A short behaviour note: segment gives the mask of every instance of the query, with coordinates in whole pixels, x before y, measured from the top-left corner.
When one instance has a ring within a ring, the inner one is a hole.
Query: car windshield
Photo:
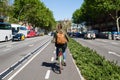
[[[0,29],[8,30],[12,28],[11,27],[10,24],[2,24],[4,23],[0,24]]]
[[[89,31],[86,33],[95,33],[93,31]]]
[[[28,30],[24,27],[19,27],[21,31],[22,30]]]
[[[16,34],[16,36],[20,36],[22,34]]]

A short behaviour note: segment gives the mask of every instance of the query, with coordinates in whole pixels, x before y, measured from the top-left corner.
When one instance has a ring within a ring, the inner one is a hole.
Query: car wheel
[[[6,37],[5,40],[6,43],[8,41],[8,37]]]

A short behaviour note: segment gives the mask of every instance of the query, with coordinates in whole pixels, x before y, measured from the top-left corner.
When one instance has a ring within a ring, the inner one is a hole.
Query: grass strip
[[[103,57],[99,55],[96,51],[94,51],[87,47],[84,47],[79,43],[72,39],[71,38],[68,44],[68,47],[70,51],[71,52],[74,59],[76,63],[76,64],[80,70],[81,72],[81,73],[86,80],[120,80],[120,65],[119,67],[116,63],[112,62],[111,62],[107,60]]]

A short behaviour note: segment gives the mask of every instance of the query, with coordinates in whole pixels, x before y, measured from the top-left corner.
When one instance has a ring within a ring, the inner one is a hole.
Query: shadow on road
[[[59,74],[59,68],[60,70],[58,63],[54,62],[54,63],[43,62],[42,65],[43,66],[52,68],[50,69],[57,74]]]

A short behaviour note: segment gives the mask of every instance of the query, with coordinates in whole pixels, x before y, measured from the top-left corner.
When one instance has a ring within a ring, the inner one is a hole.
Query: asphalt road
[[[101,39],[90,40],[86,40],[82,38],[74,38],[75,40],[81,44],[86,47],[88,47],[96,51],[98,51],[96,52],[102,56],[104,56],[107,60],[114,61],[116,64],[116,61],[119,66],[120,64],[120,41],[115,40]]]
[[[21,59],[33,51],[37,49],[37,51],[23,62],[13,70],[7,75],[2,79],[5,80],[82,80],[82,78],[79,72],[79,71],[76,66],[68,49],[67,50],[67,61],[66,59],[67,66],[65,66],[63,72],[62,70],[62,74],[59,74],[58,69],[58,65],[56,60],[55,59],[55,47],[53,43],[51,43],[51,39],[53,39],[49,36],[43,36],[45,37],[40,37],[28,39],[24,41],[20,42],[8,42],[3,44],[1,43],[3,45],[0,45],[1,52],[0,53],[0,67],[1,75],[4,71],[4,70],[14,64]],[[47,40],[48,42],[46,44],[41,47],[40,46],[41,45],[45,43]],[[40,47],[39,49],[36,48]]]
[[[48,37],[44,36],[45,37],[41,37],[31,38],[27,39],[24,41],[10,42],[12,41],[0,43],[0,73],[3,72],[3,71],[11,66],[21,59],[28,54],[32,52],[46,41],[47,41]]]

